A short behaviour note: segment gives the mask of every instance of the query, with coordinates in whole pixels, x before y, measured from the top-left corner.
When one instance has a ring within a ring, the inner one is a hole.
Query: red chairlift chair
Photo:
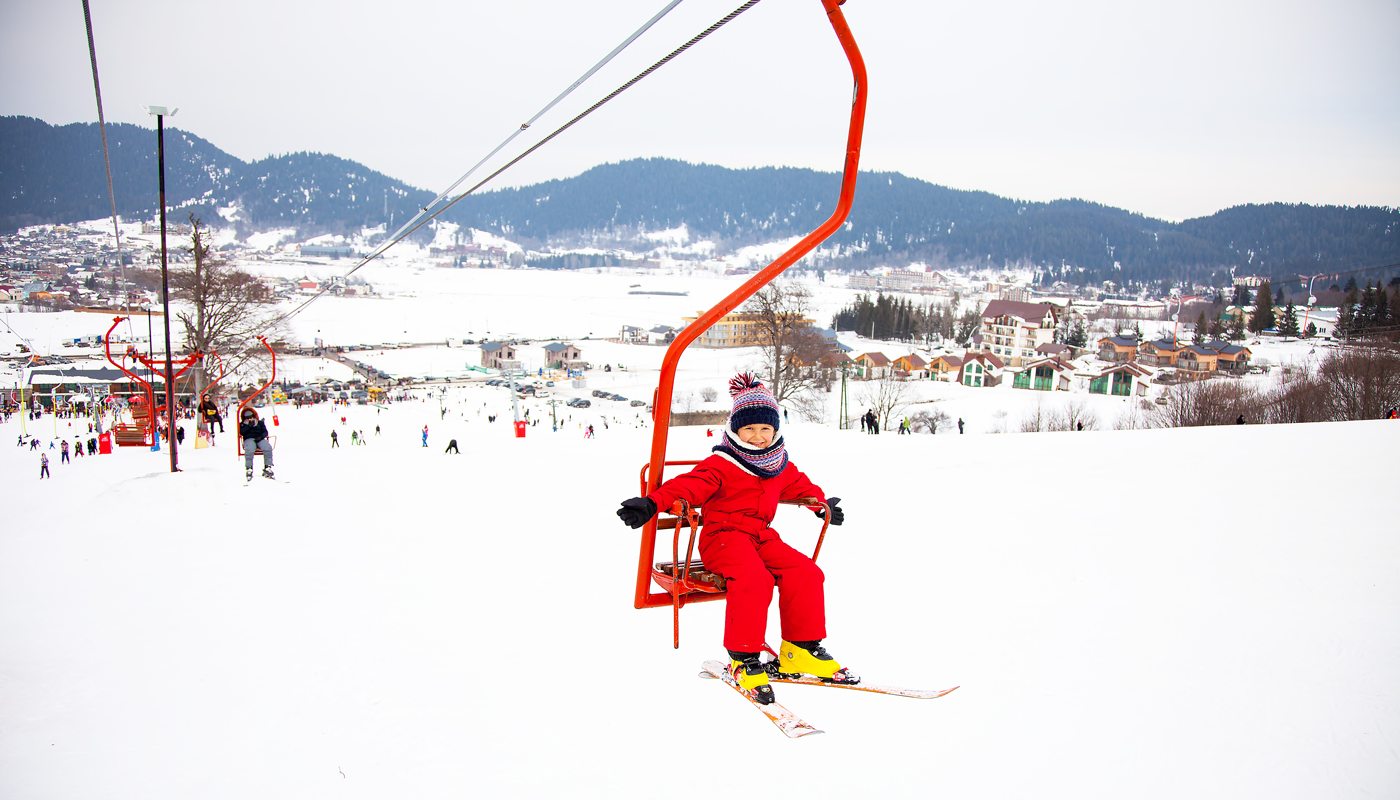
[[[838,202],[829,219],[679,333],[665,355],[653,401],[654,429],[649,462],[641,470],[641,494],[648,495],[662,483],[665,466],[694,466],[699,461],[665,461],[666,447],[676,367],[686,347],[717,321],[729,313],[839,229],[848,215],[853,201],[866,103],[867,83],[864,62],[839,7],[845,0],[820,0],[849,62],[855,79],[843,176]],[[670,606],[673,610],[673,646],[679,648],[679,609],[686,604],[720,599],[725,594],[723,578],[705,570],[693,551],[701,526],[701,510],[681,501],[670,509],[664,509],[642,527],[633,607],[637,609]],[[672,561],[656,562],[655,546],[658,529],[673,529]],[[688,528],[690,533],[684,560],[680,556],[679,541],[682,528]],[[812,558],[817,559],[829,520],[829,514],[824,514],[822,528]],[[825,508],[825,504],[808,497],[788,504]],[[649,591],[652,581],[663,589],[660,593]]]

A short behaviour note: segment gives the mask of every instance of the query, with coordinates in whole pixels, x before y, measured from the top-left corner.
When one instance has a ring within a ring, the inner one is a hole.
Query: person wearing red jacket
[[[712,448],[714,453],[688,472],[667,481],[649,495],[624,501],[617,513],[632,528],[640,528],[662,508],[669,509],[678,498],[702,509],[703,526],[698,548],[706,570],[725,577],[726,601],[724,644],[731,657],[730,675],[755,701],[766,704],[774,701],[767,671],[810,675],[833,682],[857,682],[820,644],[826,636],[822,571],[809,557],[786,544],[771,526],[779,501],[812,498],[825,502],[831,511],[831,524],[840,525],[845,520],[838,498],[830,498],[789,461],[780,427],[780,413],[772,394],[753,375],[745,373],[730,381],[733,409],[720,444]],[[770,667],[761,663],[768,609],[776,585],[783,639],[778,661]]]

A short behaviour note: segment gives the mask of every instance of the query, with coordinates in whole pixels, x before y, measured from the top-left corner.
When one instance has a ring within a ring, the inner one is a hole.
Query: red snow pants
[[[778,589],[782,639],[789,641],[808,641],[824,639],[826,635],[824,605],[824,575],[812,559],[783,542],[775,530],[766,528],[756,535],[733,529],[706,530],[699,543],[701,558],[707,569],[725,577],[727,590],[724,647],[735,652],[761,652],[765,643],[766,621],[774,587]]]

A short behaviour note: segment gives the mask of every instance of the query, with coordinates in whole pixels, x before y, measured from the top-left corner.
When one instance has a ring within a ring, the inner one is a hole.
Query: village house
[[[1135,359],[1138,351],[1138,343],[1134,337],[1112,336],[1099,339],[1098,359],[1113,363],[1126,363]]]
[[[979,341],[982,350],[996,356],[1006,364],[1017,367],[1027,360],[1037,358],[1036,349],[1040,345],[1053,342],[1054,334],[1058,322],[1059,310],[1057,306],[1047,303],[1036,304],[999,299],[990,301],[982,312],[978,333],[981,337]]]
[[[555,342],[544,346],[546,367],[553,368],[571,368],[581,360],[581,350],[572,344]]]
[[[1135,396],[1145,396],[1151,379],[1151,371],[1134,362],[1124,362],[1104,369],[1086,373],[1089,380],[1089,393],[1124,397]]]
[[[932,360],[929,366],[930,375],[933,379],[945,381],[954,381],[959,380],[963,361],[961,357],[950,354],[944,354],[936,357]]]
[[[481,366],[488,368],[500,370],[515,370],[520,369],[520,362],[517,358],[515,349],[512,345],[498,342],[482,342],[480,346],[481,350]]]
[[[1045,391],[1070,391],[1073,377],[1076,369],[1068,360],[1052,357],[1030,362],[1014,373],[1012,388]]]
[[[1142,343],[1138,348],[1138,362],[1148,365],[1159,367],[1176,367],[1178,355],[1186,345],[1182,342],[1171,337],[1164,337],[1157,340]]]
[[[624,325],[621,330],[618,339],[619,343],[630,344],[649,344],[650,340],[650,336],[648,331],[640,327],[628,325]]]
[[[867,380],[883,378],[890,376],[893,370],[891,362],[882,352],[869,352],[861,354],[853,359],[856,369],[856,376]]]
[[[832,350],[823,355],[818,361],[818,367],[829,374],[833,372],[848,369],[853,363],[852,358],[844,352],[837,350]]]
[[[1212,373],[1218,368],[1218,352],[1204,345],[1188,345],[1178,352],[1177,367],[1182,370],[1195,373]]]
[[[969,352],[964,356],[959,381],[963,386],[984,387],[990,387],[998,384],[1000,374],[1006,365],[999,357],[987,352]]]
[[[696,344],[703,347],[725,347],[758,346],[762,344],[765,327],[765,319],[763,315],[757,314],[733,313],[722,317],[696,340]],[[811,326],[815,321],[811,319],[794,317],[791,321],[795,326]],[[682,318],[688,325],[698,320],[698,316]]]
[[[1245,347],[1218,340],[1213,340],[1206,345],[1217,352],[1217,370],[1234,374],[1242,374],[1248,371],[1252,351]]]
[[[895,359],[891,364],[897,377],[907,377],[918,380],[926,379],[929,373],[928,364],[918,355],[912,353]]]

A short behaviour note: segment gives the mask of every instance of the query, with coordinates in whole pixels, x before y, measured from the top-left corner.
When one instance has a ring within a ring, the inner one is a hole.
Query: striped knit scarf
[[[742,467],[760,478],[769,478],[777,476],[784,470],[788,462],[784,439],[780,434],[767,448],[758,449],[742,442],[726,427],[721,443],[713,447],[712,451],[729,456]]]

